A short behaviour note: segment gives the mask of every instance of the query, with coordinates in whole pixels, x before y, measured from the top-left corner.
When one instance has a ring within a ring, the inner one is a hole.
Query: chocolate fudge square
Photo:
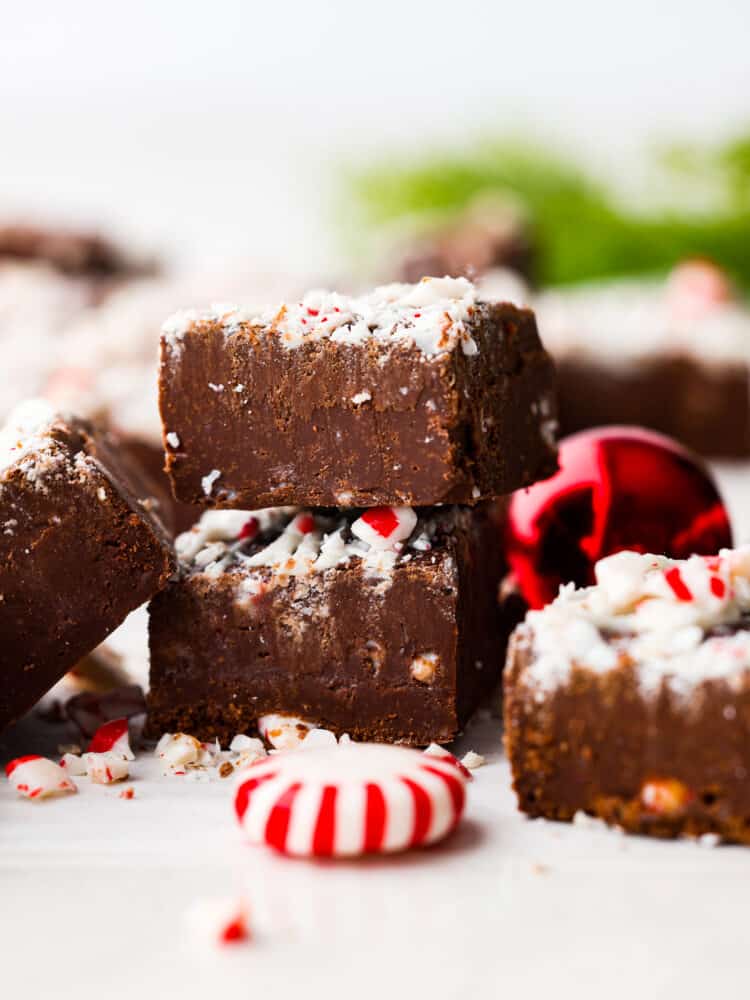
[[[671,436],[701,454],[720,458],[737,459],[750,457],[750,316],[747,303],[734,296],[725,275],[709,262],[687,261],[675,268],[666,281],[623,280],[548,291],[536,297],[534,304],[541,334],[557,365],[560,426],[565,434],[607,424],[638,424]]]
[[[532,816],[569,821],[582,811],[631,832],[665,837],[710,835],[730,842],[750,843],[750,547],[679,561],[627,551],[597,563],[597,585],[584,589],[563,588],[559,597],[541,611],[530,612],[511,640],[504,682],[505,741],[520,809]]]
[[[142,485],[136,470],[118,456],[117,441],[83,421],[57,414],[44,402],[31,401],[18,407],[0,433],[0,640],[3,682],[0,686],[0,729],[28,710],[67,670],[102,641],[131,612],[164,585],[174,569],[174,558],[161,524],[148,501],[138,496]]]
[[[260,314],[233,308],[178,313],[164,324],[161,348],[160,402],[168,473],[179,501],[223,508],[248,508],[283,505],[348,506],[470,504],[500,496],[552,474],[556,467],[554,370],[538,336],[533,313],[507,304],[481,302],[473,285],[464,278],[427,279],[415,285],[388,285],[355,299],[328,292],[310,292],[301,301]]]
[[[374,508],[363,511],[274,509],[255,512],[209,511],[192,531],[179,537],[180,573],[150,604],[151,689],[149,699],[149,731],[155,738],[165,731],[186,731],[205,739],[229,740],[237,733],[254,731],[258,718],[268,714],[292,715],[351,738],[423,745],[451,740],[498,681],[504,646],[495,594],[503,570],[498,528],[489,510],[446,507],[416,513],[409,508]]]

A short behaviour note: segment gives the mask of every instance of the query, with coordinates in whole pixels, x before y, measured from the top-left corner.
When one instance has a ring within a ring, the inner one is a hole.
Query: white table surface
[[[750,925],[747,918],[750,851],[736,847],[709,848],[690,842],[661,842],[625,836],[594,824],[572,826],[524,819],[516,810],[496,719],[482,718],[458,741],[457,752],[474,749],[489,756],[470,787],[466,818],[456,835],[443,846],[382,861],[318,864],[286,860],[244,844],[231,810],[231,779],[200,782],[162,776],[155,758],[141,753],[132,767],[134,800],[120,800],[117,788],[98,787],[81,778],[78,795],[39,804],[17,799],[7,782],[0,781],[0,999],[5,1000],[53,1000],[257,997],[276,998],[494,998],[515,987],[523,997],[666,997],[742,995],[750,953]],[[242,894],[248,898],[255,937],[251,945],[217,951],[199,948],[186,932],[185,911],[198,898]],[[53,753],[64,736],[59,729],[31,717],[0,742],[0,759],[31,752]],[[743,472],[721,470],[734,511],[745,515]],[[743,517],[737,537],[748,538]]]

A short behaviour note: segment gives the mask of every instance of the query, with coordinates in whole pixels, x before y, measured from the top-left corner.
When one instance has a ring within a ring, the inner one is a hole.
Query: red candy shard
[[[117,744],[123,740],[128,734],[128,720],[125,718],[119,718],[106,723],[98,728],[91,741],[88,750],[89,752],[98,753],[106,753],[117,749]]]
[[[388,538],[397,527],[399,522],[396,514],[392,507],[376,507],[366,510],[362,515],[362,520],[372,528],[376,532],[384,538]]]
[[[242,527],[238,536],[238,540],[253,539],[259,531],[259,523],[256,517],[250,516]]]
[[[221,942],[228,944],[248,940],[249,936],[247,926],[243,918],[237,918],[226,925],[223,929],[220,938]]]
[[[555,598],[561,584],[572,582],[581,587],[594,583],[594,565],[599,559],[625,549],[683,559],[692,554],[711,555],[733,543],[727,512],[714,482],[701,460],[670,438],[641,428],[612,426],[575,434],[560,442],[559,471],[549,479],[514,494],[509,505],[505,538],[507,558],[520,594],[531,608],[540,608]]]
[[[311,532],[314,530],[315,524],[314,517],[310,514],[300,514],[295,521],[295,528],[302,534],[306,534]]]
[[[42,759],[40,755],[35,754],[18,757],[12,760],[5,766],[5,772],[7,777],[9,778],[18,766],[30,761]]]
[[[692,601],[693,597],[692,593],[685,583],[678,567],[674,567],[665,573],[665,578],[678,600],[688,602]]]

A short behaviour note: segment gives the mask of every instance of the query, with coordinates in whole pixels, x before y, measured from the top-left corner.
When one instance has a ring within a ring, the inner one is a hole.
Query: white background
[[[126,4],[47,0],[31,4],[3,3],[0,24],[0,209],[48,211],[117,223],[124,232],[140,234],[192,257],[248,251],[287,265],[317,268],[333,250],[326,226],[334,163],[421,152],[432,144],[507,129],[551,138],[609,172],[627,173],[634,147],[672,135],[709,138],[727,134],[748,121],[750,9],[744,0],[717,0],[710,4],[672,0],[631,0],[627,3],[476,0],[413,2],[406,0],[299,2],[135,0]]]

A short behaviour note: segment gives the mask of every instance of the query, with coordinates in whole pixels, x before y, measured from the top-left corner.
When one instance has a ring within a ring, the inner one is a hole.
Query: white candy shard
[[[46,758],[36,755],[30,755],[12,760],[5,768],[7,777],[17,792],[24,797],[34,800],[70,793],[75,793],[77,789],[76,785],[61,766]]]
[[[211,495],[215,481],[221,477],[221,470],[213,469],[213,470],[201,478],[201,484],[203,492],[207,496]]]
[[[313,728],[307,734],[301,743],[300,750],[309,750],[325,746],[333,746],[337,745],[337,740],[335,734],[331,731],[325,729]]]
[[[84,757],[86,768],[86,773],[92,782],[99,784],[112,784],[126,779],[129,775],[129,768],[128,761],[119,755],[108,753],[86,753]]]
[[[205,764],[207,752],[202,744],[193,736],[182,733],[173,734],[165,733],[160,739],[155,749],[155,755],[162,760],[166,769],[173,771],[180,771],[190,766],[201,766]]]
[[[232,740],[229,746],[229,750],[233,753],[237,753],[254,752],[261,756],[265,756],[265,749],[261,740],[255,737],[250,737],[244,734],[237,734]]]
[[[257,722],[258,730],[262,738],[275,749],[281,750],[297,748],[307,736],[310,730],[314,728],[313,724],[294,716],[278,714],[269,714],[259,718]]]
[[[78,755],[71,753],[65,753],[59,765],[64,768],[66,773],[72,776],[82,776],[86,775],[86,762],[83,756]]]
[[[468,751],[460,760],[461,764],[469,770],[474,770],[486,764],[486,759],[484,756],[473,751]]]

